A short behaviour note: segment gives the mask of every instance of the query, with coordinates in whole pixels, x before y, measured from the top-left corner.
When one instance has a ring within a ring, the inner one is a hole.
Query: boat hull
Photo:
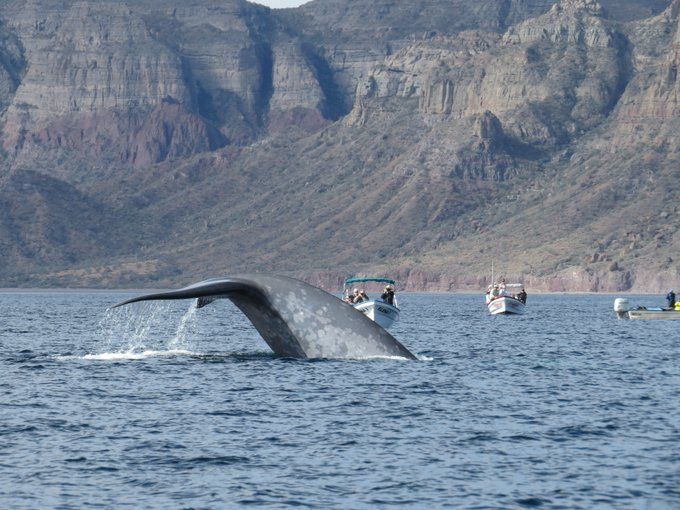
[[[517,299],[509,297],[499,297],[487,303],[487,308],[492,315],[499,315],[503,314],[508,315],[512,314],[515,315],[525,314],[525,304]]]
[[[628,318],[632,320],[665,320],[680,319],[680,311],[670,310],[663,311],[643,310],[631,310],[627,312],[628,314]]]
[[[382,301],[373,300],[353,305],[355,308],[365,314],[369,318],[385,329],[387,329],[393,325],[399,318],[400,312],[399,308],[388,304]]]

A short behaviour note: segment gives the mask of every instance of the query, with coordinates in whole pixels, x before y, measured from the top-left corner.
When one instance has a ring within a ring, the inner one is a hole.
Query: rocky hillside
[[[679,189],[680,165],[679,116],[680,1],[582,0],[422,0],[415,2],[352,0],[315,0],[300,8],[274,11],[240,0],[144,1],[139,2],[37,0],[8,3],[0,13],[0,254],[0,285],[170,285],[222,273],[268,270],[300,275],[332,288],[346,274],[371,271],[397,275],[412,290],[474,289],[484,284],[490,264],[539,290],[658,290],[680,279]]]

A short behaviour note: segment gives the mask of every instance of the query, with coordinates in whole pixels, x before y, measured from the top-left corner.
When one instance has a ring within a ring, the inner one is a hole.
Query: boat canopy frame
[[[375,282],[388,284],[396,288],[396,281],[392,279],[383,277],[353,277],[345,280],[344,284],[343,297],[345,298],[349,297],[353,284],[362,283]],[[379,299],[374,298],[366,302],[354,304],[355,307],[362,304],[377,302],[395,308],[398,312],[399,308],[397,300],[395,295],[392,305]]]

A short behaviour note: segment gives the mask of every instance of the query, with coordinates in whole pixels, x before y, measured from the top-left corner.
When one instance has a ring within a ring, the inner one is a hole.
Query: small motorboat
[[[680,319],[680,308],[676,304],[676,308],[649,307],[638,306],[633,308],[627,298],[616,298],[614,304],[614,310],[619,319],[644,320],[659,320]]]
[[[486,298],[485,302],[489,311],[492,315],[507,314],[524,314],[526,306],[526,295],[523,284],[506,284],[501,282],[500,284],[493,284],[488,287],[486,294]]]
[[[392,305],[381,299],[370,299],[355,303],[350,303],[354,308],[363,313],[369,318],[385,329],[390,328],[399,318],[401,313],[395,296]],[[348,302],[352,294],[352,288],[359,284],[370,283],[384,283],[394,288],[396,284],[394,280],[386,278],[381,278],[367,277],[365,278],[349,278],[344,282],[343,300]]]

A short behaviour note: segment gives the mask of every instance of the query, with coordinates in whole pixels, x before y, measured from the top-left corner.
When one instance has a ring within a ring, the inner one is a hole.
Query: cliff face
[[[679,131],[678,82],[680,1],[656,1],[530,0],[314,1],[297,10],[273,11],[242,1],[155,2],[34,0],[28,3],[10,2],[0,15],[0,158],[0,251],[8,262],[0,271],[7,285],[38,282],[80,284],[169,284],[224,272],[269,270],[309,276],[329,286],[347,272],[378,271],[396,275],[412,289],[446,290],[481,286],[491,260],[503,271],[544,290],[654,290],[666,280],[677,278]]]
[[[213,2],[73,2],[46,0],[12,4],[5,14],[3,56],[0,60],[0,104],[5,109],[2,147],[21,164],[30,165],[36,152],[47,158],[50,152],[80,148],[92,149],[91,156],[141,166],[218,148],[230,143],[250,143],[268,131],[270,112],[273,121],[289,112],[305,111],[315,129],[325,121],[324,94],[317,80],[313,63],[302,53],[300,39],[287,34],[271,16],[270,11],[241,1]],[[23,54],[30,63],[21,77]]]
[[[469,30],[482,30],[488,32],[502,33],[509,27],[521,22],[545,14],[555,4],[555,0],[423,0],[416,2],[396,2],[389,0],[315,0],[288,14],[303,33],[312,38],[322,49],[326,58],[336,74],[336,78],[346,96],[347,101],[351,101],[357,82],[367,77],[373,67],[414,39],[428,38],[437,35],[452,35]],[[663,11],[670,2],[667,0],[605,0],[599,4],[601,13],[614,20],[623,21],[648,17]]]
[[[385,109],[380,106],[391,99],[407,104],[436,127],[428,133],[426,142],[413,157],[411,165],[436,171],[449,168],[452,176],[500,180],[532,167],[532,159],[569,143],[600,124],[614,108],[628,81],[631,57],[627,40],[614,24],[601,17],[602,8],[593,1],[557,3],[548,13],[514,26],[501,35],[467,31],[456,36],[438,37],[416,42],[389,57],[360,84],[354,108],[347,120],[352,125],[367,125],[372,115],[380,116]],[[445,132],[457,132],[452,140],[444,140]]]

